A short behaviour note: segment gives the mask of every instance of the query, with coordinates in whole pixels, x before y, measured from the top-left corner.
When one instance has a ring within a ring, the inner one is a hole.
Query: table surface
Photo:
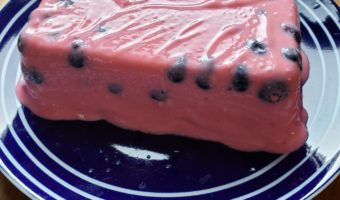
[[[0,199],[3,200],[30,200],[25,195],[14,186],[0,173]],[[337,179],[316,197],[315,196],[314,200],[340,200],[340,175]]]

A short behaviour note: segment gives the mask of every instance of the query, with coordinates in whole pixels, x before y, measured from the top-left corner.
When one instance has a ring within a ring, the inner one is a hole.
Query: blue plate
[[[340,39],[339,8],[329,0],[318,1],[310,0],[297,0],[300,12],[303,37],[303,48],[310,58],[311,66],[310,78],[304,87],[304,104],[310,115],[308,124],[309,138],[305,146],[292,154],[280,155],[264,153],[246,153],[233,150],[219,144],[172,136],[156,136],[127,131],[101,121],[97,122],[63,121],[50,121],[39,118],[18,102],[15,96],[15,86],[20,74],[19,65],[20,57],[16,45],[18,33],[26,22],[30,13],[38,4],[38,0],[11,0],[0,12],[0,129],[1,133],[0,146],[0,164],[2,172],[20,189],[32,199],[106,199],[125,200],[166,199],[201,200],[250,199],[308,199],[315,195],[339,174],[340,158],[340,54]]]

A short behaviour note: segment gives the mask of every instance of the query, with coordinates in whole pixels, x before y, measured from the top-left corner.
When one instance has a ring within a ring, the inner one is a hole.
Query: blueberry
[[[74,4],[74,0],[66,0],[66,3],[69,5],[73,5]]]
[[[82,52],[84,51],[76,50],[72,50],[67,59],[69,64],[74,67],[76,68],[80,68],[84,67],[86,58],[85,57],[84,53]]]
[[[201,64],[202,63],[204,67],[210,70],[214,67],[215,61],[213,57],[206,55],[202,56],[199,60]]]
[[[72,4],[74,4],[74,0],[59,0],[60,2],[64,2],[64,6],[74,5]]]
[[[249,87],[250,82],[249,79],[248,71],[246,66],[244,65],[240,65],[236,68],[232,82],[232,88],[237,91],[240,92],[246,92]]]
[[[167,100],[168,98],[168,92],[164,90],[151,90],[149,94],[152,99],[156,101],[163,102]]]
[[[58,37],[59,37],[61,33],[59,32],[52,32],[48,34],[49,37],[54,40],[58,39]]]
[[[104,27],[106,26],[99,26],[97,30],[97,31],[102,33],[107,31],[108,28]]]
[[[39,72],[35,67],[31,67],[29,68],[23,67],[22,70],[25,81],[26,80],[36,84],[39,85],[43,84],[44,80],[44,78],[42,74],[42,73]]]
[[[247,41],[247,47],[257,54],[262,55],[266,53],[267,51],[265,44],[256,40],[257,39],[251,39]]]
[[[180,56],[182,57],[178,57],[176,63],[172,66],[170,68],[167,73],[167,76],[169,80],[175,83],[179,83],[185,80],[186,76],[186,74],[187,60],[185,56]]]
[[[286,24],[282,24],[282,27],[284,31],[289,33],[295,38],[296,42],[300,44],[301,42],[301,32],[296,28],[291,25]]]
[[[23,54],[24,49],[23,40],[22,42],[22,38],[20,35],[17,42],[17,47],[20,53]]]
[[[72,43],[71,47],[72,45],[72,49],[77,50],[78,49],[83,45],[84,41],[80,39],[75,39]]]
[[[273,81],[271,82],[265,83],[260,89],[258,92],[258,97],[265,102],[273,104],[279,103],[281,101],[287,98],[289,94],[289,90],[288,86],[285,82],[281,81]]]
[[[204,90],[208,90],[212,88],[211,87],[209,76],[208,74],[202,74],[198,76],[195,81],[196,85],[200,88]]]
[[[45,13],[43,16],[43,19],[47,19],[51,17],[51,13],[47,13],[49,12]]]
[[[260,15],[258,16],[263,15],[267,15],[267,11],[260,8],[256,10],[257,15]]]
[[[210,79],[209,77],[213,70],[214,66],[214,60],[213,58],[206,55],[205,55],[200,58],[201,66],[202,68],[199,70],[201,71],[195,80],[196,85],[201,89],[206,90],[211,89],[212,85],[211,87]]]
[[[297,63],[301,71],[302,67],[302,59],[301,54],[299,50],[295,48],[282,48],[281,53],[282,51],[282,53],[287,59]]]
[[[121,84],[115,83],[110,84],[108,85],[108,89],[111,93],[116,95],[120,94],[123,90],[123,88]]]

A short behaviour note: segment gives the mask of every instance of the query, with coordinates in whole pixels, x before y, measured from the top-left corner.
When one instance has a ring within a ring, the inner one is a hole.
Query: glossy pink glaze
[[[78,0],[72,5],[65,6],[65,1],[53,0],[43,0],[39,8],[33,12],[27,26],[21,34],[23,46],[22,68],[26,70],[33,67],[44,76],[44,83],[36,84],[28,79],[21,79],[17,87],[17,94],[20,101],[41,117],[56,120],[72,120],[77,119],[90,121],[103,119],[124,128],[157,134],[174,134],[219,142],[236,149],[247,151],[266,151],[276,153],[291,152],[303,145],[307,137],[306,123],[307,115],[302,106],[301,85],[307,80],[309,68],[307,58],[303,55],[303,67],[302,74],[296,63],[286,59],[281,52],[282,47],[299,48],[298,44],[291,35],[282,29],[283,22],[298,27],[298,18],[294,0],[271,1],[265,0],[182,0],[141,0],[137,1],[117,0]],[[289,87],[289,94],[287,98],[275,104],[265,102],[258,97],[259,88],[267,81],[279,80],[286,82]],[[174,83],[168,80],[166,74],[176,57],[186,55],[188,62],[186,79],[180,83]],[[195,79],[204,67],[200,60],[205,55],[214,58],[214,67],[210,76],[212,89],[203,91],[195,85]],[[235,69],[241,63],[248,67],[250,82],[249,89],[244,92],[238,92],[230,89]],[[82,39],[85,43],[80,47],[86,56],[85,67],[78,69],[70,66],[66,60],[71,50],[71,43],[76,39]],[[255,38],[267,45],[268,51],[265,55],[257,55],[245,45],[250,38]],[[150,99],[149,92],[158,89],[167,90],[169,98],[163,103]],[[111,83],[119,83],[123,85],[123,92],[118,95],[111,94],[106,87]],[[106,28],[106,32],[98,32],[99,27]]]

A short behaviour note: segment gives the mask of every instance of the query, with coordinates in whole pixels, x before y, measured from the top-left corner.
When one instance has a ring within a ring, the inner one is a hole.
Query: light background
[[[0,0],[0,10],[7,1],[8,3],[8,0]]]

